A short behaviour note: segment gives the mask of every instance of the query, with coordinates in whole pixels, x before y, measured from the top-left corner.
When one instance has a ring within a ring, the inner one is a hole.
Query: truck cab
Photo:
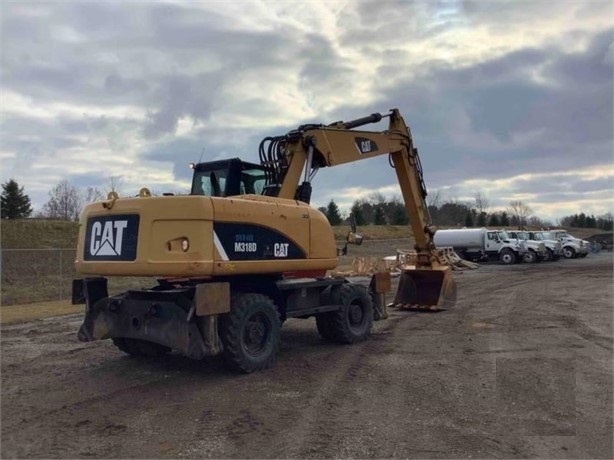
[[[505,253],[509,254],[510,251],[513,251],[515,260],[512,262],[520,262],[524,261],[528,251],[527,245],[524,241],[511,238],[507,232],[502,230],[492,230],[488,232],[495,235],[498,239],[499,251]],[[499,259],[505,263],[509,263],[503,260],[506,256],[500,255]]]
[[[543,232],[544,236],[550,239],[560,241],[562,245],[562,254],[566,259],[570,259],[580,257],[586,257],[590,247],[590,243],[584,241],[571,235],[565,230],[551,230],[547,232]]]
[[[544,236],[543,232],[537,231],[528,231],[529,239],[535,241],[539,242],[543,242],[546,248],[546,252],[547,254],[544,260],[549,261],[556,261],[560,259],[562,252],[562,245],[560,241],[549,239]]]
[[[452,229],[438,230],[434,236],[434,242],[437,248],[448,247],[452,247],[460,255],[467,260],[482,261],[494,258],[505,264],[510,264],[521,261],[526,253],[526,249],[521,243],[514,241],[510,241],[505,233],[497,230],[490,230],[486,228],[466,228],[462,229]]]
[[[524,261],[528,263],[533,263],[547,259],[547,253],[545,244],[543,242],[531,240],[527,231],[508,231],[507,233],[510,238],[522,241],[526,244],[527,250],[524,257]]]

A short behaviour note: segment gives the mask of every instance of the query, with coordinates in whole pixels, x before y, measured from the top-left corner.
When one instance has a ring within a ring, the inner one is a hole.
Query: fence
[[[0,306],[71,299],[72,291],[72,280],[77,277],[74,266],[76,255],[76,249],[2,249],[0,261]],[[156,283],[156,277],[111,277],[108,281],[109,294],[116,294],[129,289],[140,289],[153,287]]]
[[[75,249],[2,249],[1,254],[1,297],[0,304],[5,305],[67,299],[71,297],[72,280],[75,276],[74,263],[76,253]]]

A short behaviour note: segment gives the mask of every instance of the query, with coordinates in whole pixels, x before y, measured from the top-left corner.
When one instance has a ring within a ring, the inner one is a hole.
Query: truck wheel
[[[536,252],[532,250],[528,250],[524,257],[524,262],[529,263],[536,263],[538,259]]]
[[[220,323],[220,336],[224,346],[223,356],[227,363],[232,369],[247,373],[267,368],[272,365],[279,347],[281,323],[276,306],[271,299],[261,294],[250,293],[237,295],[232,300],[230,313],[222,317]]]
[[[551,249],[547,248],[546,249],[546,255],[544,259],[544,261],[554,261],[555,259],[554,253]]]
[[[330,329],[324,333],[330,333],[330,340],[336,342],[349,344],[365,340],[369,334],[373,323],[373,307],[371,299],[365,287],[357,284],[346,283],[333,291],[331,297],[332,303],[343,305],[341,309],[330,313],[329,324],[323,330]]]
[[[576,257],[576,253],[574,249],[570,247],[564,247],[562,250],[562,252],[563,256],[567,259],[571,259]]]
[[[113,338],[112,340],[115,346],[125,353],[135,356],[142,356],[155,357],[162,356],[169,353],[172,349],[163,345],[143,340],[130,338]]]
[[[499,259],[502,263],[508,265],[508,264],[512,264],[516,261],[516,257],[514,253],[511,249],[507,248],[505,248],[500,252]]]

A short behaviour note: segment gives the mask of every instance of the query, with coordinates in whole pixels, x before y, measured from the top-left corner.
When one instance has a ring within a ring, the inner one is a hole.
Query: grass
[[[72,314],[84,313],[84,305],[72,305],[66,300],[59,301],[45,302],[27,305],[21,305],[5,306],[0,309],[0,324],[4,325],[30,321],[49,317]]]
[[[43,249],[76,248],[78,233],[79,226],[77,222],[56,221],[40,219],[30,219],[8,220],[4,219],[0,221],[0,246],[4,249]]]

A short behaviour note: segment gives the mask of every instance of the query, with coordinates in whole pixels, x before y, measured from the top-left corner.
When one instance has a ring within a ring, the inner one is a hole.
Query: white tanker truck
[[[505,232],[497,230],[497,231],[484,228],[466,228],[462,229],[450,229],[438,230],[434,236],[434,243],[437,248],[448,247],[453,247],[456,253],[466,260],[481,261],[488,260],[494,258],[505,264],[510,264],[522,261],[527,253],[526,243],[519,241],[510,241]]]

